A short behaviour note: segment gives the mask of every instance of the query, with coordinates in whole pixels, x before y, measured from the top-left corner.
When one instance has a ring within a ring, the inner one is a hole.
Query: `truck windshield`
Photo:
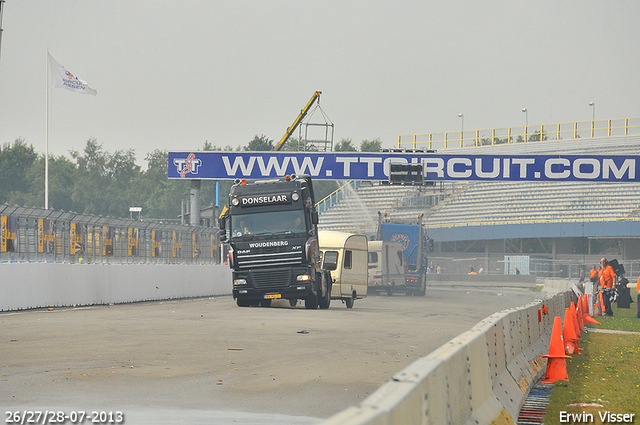
[[[302,233],[306,232],[306,228],[304,214],[303,210],[288,210],[282,211],[261,212],[237,215],[231,215],[230,218],[231,237],[239,237],[249,235],[288,233]]]

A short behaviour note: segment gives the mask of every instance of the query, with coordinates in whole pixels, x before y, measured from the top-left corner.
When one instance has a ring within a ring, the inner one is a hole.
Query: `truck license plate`
[[[279,299],[281,298],[281,294],[266,294],[265,296],[264,294],[264,299]]]

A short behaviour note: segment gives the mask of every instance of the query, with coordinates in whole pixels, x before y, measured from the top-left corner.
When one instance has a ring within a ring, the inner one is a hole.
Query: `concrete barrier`
[[[2,263],[0,269],[0,311],[20,310],[46,307],[109,304],[231,294],[232,290],[231,270],[225,265],[121,265],[46,263]]]
[[[427,286],[473,286],[496,287],[511,287],[536,288],[536,277],[532,275],[501,275],[497,274],[493,275],[485,274],[480,275],[456,274],[436,274],[430,273],[427,278]]]
[[[324,421],[323,425],[355,425],[472,424],[479,425],[516,423],[519,410],[532,386],[543,375],[546,362],[541,355],[547,354],[554,316],[570,305],[571,293],[565,291],[516,309],[506,310],[486,318],[468,331],[453,339],[427,356],[416,361],[395,375],[357,406],[351,407]],[[548,315],[543,314],[543,305],[547,305]]]

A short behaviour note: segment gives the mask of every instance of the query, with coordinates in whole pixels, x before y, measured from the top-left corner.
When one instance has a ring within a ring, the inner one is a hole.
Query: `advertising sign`
[[[38,221],[38,253],[52,254],[54,251],[54,222],[50,220],[41,218]]]
[[[389,179],[390,164],[423,163],[425,181],[474,180],[515,181],[577,181],[632,182],[640,181],[640,156],[592,155],[585,156],[571,155],[447,155],[432,153],[404,153],[382,152],[377,153],[345,152],[315,153],[309,152],[219,152],[169,152],[168,177],[172,179],[268,179],[293,174],[308,174],[319,180],[373,180],[384,181]]]
[[[86,225],[74,222],[70,222],[70,254],[73,255],[83,253],[85,248],[85,241]]]
[[[198,234],[193,233],[195,234],[192,234],[192,258],[196,258],[200,256],[201,251],[200,250],[200,239],[202,237]]]
[[[155,258],[161,258],[162,256],[162,231],[156,230],[152,230],[152,257]]]
[[[113,256],[113,244],[115,236],[115,228],[110,226],[103,226],[102,241],[103,252],[102,253],[103,256]]]
[[[174,258],[176,257],[180,257],[181,255],[181,245],[182,234],[179,232],[173,231],[172,236],[172,254]]]
[[[18,219],[17,217],[7,216],[0,216],[0,252],[16,252],[18,245],[17,235]]]
[[[139,229],[130,227],[128,229],[128,256],[137,256],[138,254]]]

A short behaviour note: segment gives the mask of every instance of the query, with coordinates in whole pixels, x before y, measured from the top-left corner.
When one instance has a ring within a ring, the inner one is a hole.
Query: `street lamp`
[[[525,113],[525,127],[528,127],[528,109],[523,107],[522,112]]]
[[[459,113],[458,116],[459,117],[461,118],[461,128],[460,143],[460,147],[463,147],[464,131],[464,117],[463,113]]]
[[[589,102],[589,106],[593,107],[592,108],[592,116],[591,131],[591,135],[592,139],[594,137],[595,129],[595,112],[596,106],[595,102]]]

